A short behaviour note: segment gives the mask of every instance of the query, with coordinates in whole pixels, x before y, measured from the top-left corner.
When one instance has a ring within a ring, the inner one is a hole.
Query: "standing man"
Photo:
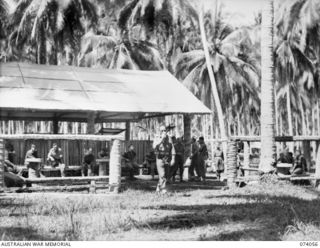
[[[136,152],[134,151],[134,147],[131,143],[129,146],[129,151],[128,151],[125,153],[124,153],[123,157],[125,161],[126,166],[129,170],[129,178],[130,180],[134,180],[134,169],[138,167],[137,163],[136,162]]]
[[[191,154],[190,158],[191,160],[191,164],[189,170],[189,174],[190,180],[194,180],[195,179],[195,175],[194,173],[195,169],[198,175],[196,176],[199,176],[198,172],[199,154],[199,147],[195,137],[193,137],[191,141]]]
[[[169,176],[169,170],[170,166],[174,166],[175,162],[175,151],[174,147],[169,141],[166,128],[165,126],[161,126],[160,129],[160,139],[156,139],[153,146],[154,146],[156,157],[156,164],[159,177],[159,180],[156,191],[162,194],[164,194],[167,192],[166,187],[166,183]]]
[[[184,167],[183,169],[184,161],[184,145],[181,140],[181,138],[177,138],[176,140],[175,136],[172,136],[172,141],[175,151],[175,163],[173,167],[171,167],[170,177],[171,175],[172,177],[173,182],[175,181],[175,177],[177,173],[178,169],[179,169],[180,182],[183,182],[183,173]]]
[[[206,162],[205,162],[208,158],[208,150],[206,145],[204,141],[204,137],[200,136],[202,137],[199,137],[199,142],[198,140],[199,146],[199,157],[198,170],[199,174],[198,176],[200,177],[200,181],[205,181],[206,167]]]
[[[220,148],[219,145],[214,153],[214,157],[216,170],[217,177],[219,181],[221,177],[221,173],[225,172],[224,171],[224,157],[223,153]]]

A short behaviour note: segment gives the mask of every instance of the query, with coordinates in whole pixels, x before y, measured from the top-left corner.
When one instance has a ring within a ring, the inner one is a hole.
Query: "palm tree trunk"
[[[183,114],[184,131],[184,135],[185,153],[185,158],[189,157],[191,154],[191,144],[191,116],[187,114],[185,114],[184,116]]]
[[[320,110],[319,106],[320,102],[319,103],[319,98],[317,98],[317,119],[318,123],[317,121],[318,127],[317,125],[318,129],[318,135],[320,135]]]
[[[199,18],[199,23],[201,35],[201,38],[203,46],[206,62],[208,72],[210,80],[213,96],[215,104],[217,110],[218,118],[219,125],[221,138],[224,139],[227,137],[226,134],[224,122],[224,117],[220,100],[214,75],[211,64],[211,61],[207,43],[204,24],[203,17],[203,5],[200,9]]]
[[[279,121],[278,117],[279,115],[278,110],[278,106],[276,94],[276,90],[274,87],[274,91],[275,105],[275,114],[276,128],[275,127],[276,131],[276,133],[278,136],[280,132],[279,131]]]
[[[42,22],[40,29],[39,36],[38,54],[38,64],[46,64],[46,35],[44,25]]]
[[[273,0],[264,0],[263,4],[262,17],[261,40],[261,113],[261,154],[259,170],[265,173],[273,171],[274,169],[272,165],[275,161],[276,157],[275,134],[275,122],[274,89],[274,84],[275,80],[274,73],[273,42],[274,34],[273,24],[274,18],[274,13]]]
[[[293,129],[292,112],[291,103],[290,88],[290,84],[288,84],[287,87],[287,97],[286,101],[287,107],[288,125],[288,128],[289,136],[293,136]],[[289,142],[288,146],[290,151],[293,152],[293,142]]]
[[[293,134],[292,116],[291,102],[290,99],[290,86],[288,83],[287,90],[287,102],[286,100],[287,105],[287,109],[288,113],[287,111],[288,119],[288,128],[289,136],[292,136]]]
[[[302,126],[302,135],[307,135],[306,121],[305,116],[304,109],[302,105],[302,102],[300,105],[301,116]]]

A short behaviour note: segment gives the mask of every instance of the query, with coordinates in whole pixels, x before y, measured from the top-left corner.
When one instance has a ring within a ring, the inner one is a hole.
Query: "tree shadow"
[[[167,185],[168,191],[173,192],[185,192],[197,190],[219,190],[226,185],[222,182],[214,180],[208,180],[205,182],[181,182],[167,183]],[[125,191],[129,189],[138,190],[149,192],[155,192],[158,182],[157,180],[137,180],[131,181],[127,180],[129,181],[124,181],[122,185],[122,190]]]
[[[59,238],[57,237],[52,237],[38,234],[36,230],[32,228],[14,227],[0,227],[0,236],[3,242],[4,241],[12,241],[31,240],[43,241],[54,240],[59,240]]]
[[[304,223],[320,223],[320,199],[306,200],[294,197],[286,196],[282,197],[278,196],[273,197],[264,195],[257,194],[255,195],[242,195],[232,196],[228,195],[218,196],[217,199],[220,199],[220,204],[186,205],[166,204],[147,208],[149,209],[176,211],[176,214],[164,217],[160,219],[152,219],[145,224],[145,227],[162,230],[170,230],[188,229],[196,227],[205,227],[209,225],[216,227],[223,227],[224,232],[214,232],[203,237],[199,240],[280,240],[286,229],[290,225],[295,225],[295,221],[300,221]],[[238,203],[234,204],[234,199],[231,198],[245,199],[246,203]],[[243,227],[244,223],[249,226],[249,229]],[[221,203],[222,198],[227,198]],[[240,224],[240,227],[235,227]]]

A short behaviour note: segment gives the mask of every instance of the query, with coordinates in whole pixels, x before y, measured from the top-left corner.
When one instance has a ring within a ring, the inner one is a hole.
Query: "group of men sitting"
[[[307,165],[306,160],[302,154],[300,149],[296,149],[295,151],[295,155],[293,158],[293,153],[289,152],[289,150],[287,146],[280,154],[278,161],[278,163],[284,163],[291,164],[293,165],[290,172],[291,172],[292,175],[300,175],[306,172],[307,172]]]
[[[5,182],[8,187],[15,186],[19,186],[23,185],[23,180],[22,176],[23,170],[22,168],[17,166],[14,162],[15,152],[13,145],[10,143],[6,143],[5,147],[4,158],[4,162]],[[99,165],[96,165],[94,156],[91,147],[85,151],[83,159],[83,163],[81,169],[81,174],[84,176],[88,176],[88,170],[90,175],[98,175]],[[58,147],[57,143],[53,143],[52,147],[49,151],[46,160],[48,165],[54,168],[58,167],[64,169],[63,158],[62,148]],[[25,165],[29,168],[33,168],[36,176],[40,176],[40,168],[38,168],[38,163],[32,162],[32,159],[36,159],[39,158],[37,149],[35,144],[31,144],[30,149],[26,152],[25,159]],[[108,149],[104,148],[98,153],[98,158],[104,158],[109,157]]]

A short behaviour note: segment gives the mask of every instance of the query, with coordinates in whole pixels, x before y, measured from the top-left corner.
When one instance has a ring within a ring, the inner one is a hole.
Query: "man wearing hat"
[[[169,136],[168,138],[167,130],[165,126],[161,126],[160,129],[160,138],[156,139],[155,138],[154,144],[153,146],[155,151],[156,157],[156,164],[159,177],[159,180],[156,191],[162,194],[163,194],[167,192],[166,187],[166,183],[169,176],[169,174],[170,166],[174,166],[175,162],[175,150],[173,146],[169,141]]]

